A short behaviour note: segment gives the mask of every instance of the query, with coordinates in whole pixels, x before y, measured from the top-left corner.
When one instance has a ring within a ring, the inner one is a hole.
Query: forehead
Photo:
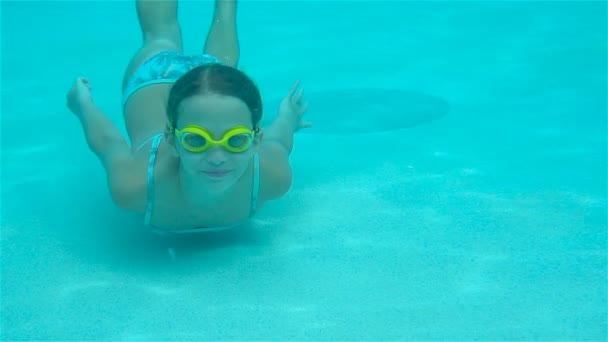
[[[177,126],[182,127],[186,125],[193,124],[205,127],[213,132],[222,132],[227,129],[239,125],[243,125],[248,127],[252,127],[251,113],[245,103],[241,100],[235,97],[212,94],[206,95],[197,95],[184,99],[181,103],[178,109],[178,115]]]

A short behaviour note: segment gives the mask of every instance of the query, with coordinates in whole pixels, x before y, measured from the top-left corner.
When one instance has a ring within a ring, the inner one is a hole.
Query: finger
[[[83,77],[82,79],[81,77],[81,82],[90,90],[92,90],[92,85],[90,84],[88,79]]]
[[[302,87],[296,94],[293,100],[295,103],[299,103],[301,100],[303,96],[304,91]]]
[[[291,99],[294,95],[299,86],[300,82],[299,80],[295,82],[290,91],[287,97]]]
[[[301,115],[302,114],[304,113],[308,110],[309,104],[309,102],[307,102],[303,104],[300,110]]]

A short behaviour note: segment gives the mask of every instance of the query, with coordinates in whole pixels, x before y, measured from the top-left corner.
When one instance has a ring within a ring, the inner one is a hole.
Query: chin
[[[203,180],[210,192],[215,193],[221,193],[225,192],[231,188],[236,184],[237,178],[234,177],[234,175],[228,175],[222,178],[217,179],[204,175]]]
[[[221,194],[226,192],[231,188],[234,186],[234,182],[213,182],[211,183],[207,183],[207,188],[209,192],[209,193],[216,194]]]
[[[209,193],[214,194],[221,194],[233,188],[237,184],[239,180],[243,175],[246,169],[241,170],[237,169],[233,169],[224,175],[213,175],[203,170],[197,170],[190,174],[197,180],[195,182],[206,188]]]

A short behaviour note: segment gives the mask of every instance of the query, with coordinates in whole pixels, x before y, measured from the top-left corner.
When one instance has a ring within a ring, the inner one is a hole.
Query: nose
[[[214,146],[207,152],[208,154],[207,159],[208,163],[215,166],[220,165],[226,162],[227,158],[226,153],[222,148],[218,146]]]

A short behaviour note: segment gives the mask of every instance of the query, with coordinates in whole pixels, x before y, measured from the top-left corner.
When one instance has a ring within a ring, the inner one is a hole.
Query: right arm
[[[91,100],[82,104],[80,109],[75,113],[78,117],[82,126],[86,141],[91,150],[100,160],[105,167],[110,160],[108,159],[117,151],[124,150],[131,151],[124,137],[121,133],[109,119]]]
[[[85,79],[80,78],[76,80],[75,84],[68,94],[68,107],[79,118],[88,145],[91,150],[98,158],[106,171],[108,186],[113,200],[119,207],[129,210],[137,210],[141,205],[142,189],[145,189],[144,179],[135,172],[135,161],[132,155],[130,147],[122,134],[103,112],[95,105],[90,94],[90,87]]]

